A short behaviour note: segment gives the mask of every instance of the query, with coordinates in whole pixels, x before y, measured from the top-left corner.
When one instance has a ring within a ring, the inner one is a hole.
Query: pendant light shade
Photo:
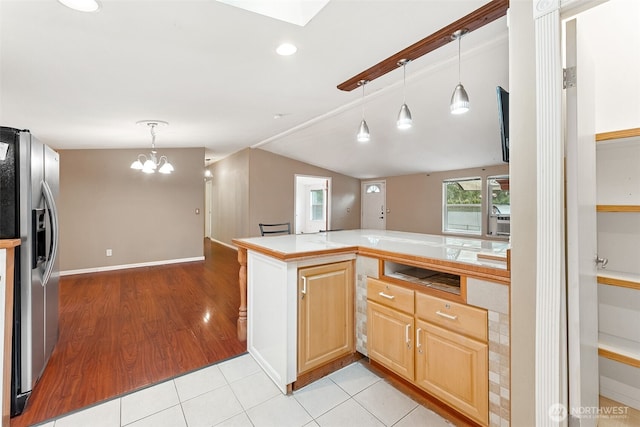
[[[368,142],[370,139],[370,134],[368,126],[366,122],[363,118],[358,129],[357,137],[357,141],[360,142]]]
[[[411,61],[407,59],[403,59],[398,62],[398,65],[403,67],[403,103],[400,109],[397,120],[397,129],[408,129],[412,127],[412,116],[409,108],[406,103],[406,65]]]
[[[451,37],[454,40],[458,40],[458,67],[459,83],[455,88],[450,101],[450,110],[451,114],[462,114],[467,112],[470,108],[470,104],[469,97],[461,82],[460,59],[460,50],[461,38],[469,31],[466,29],[462,29],[454,32]]]
[[[369,82],[365,80],[361,80],[358,84],[362,87],[362,118],[357,134],[357,141],[364,143],[370,141],[370,134],[369,129],[364,117],[364,86]]]
[[[412,118],[411,113],[406,103],[402,105],[398,115],[397,124],[397,129],[408,129],[412,127]]]
[[[469,98],[467,93],[463,86],[460,82],[455,88],[451,98],[450,107],[451,114],[461,114],[465,113],[469,110],[470,106]]]

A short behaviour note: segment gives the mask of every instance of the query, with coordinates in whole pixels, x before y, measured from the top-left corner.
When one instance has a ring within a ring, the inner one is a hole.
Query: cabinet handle
[[[452,320],[457,320],[458,315],[452,315],[445,313],[444,313],[440,311],[436,311],[436,314],[442,317]]]
[[[395,299],[395,296],[393,295],[389,295],[383,292],[379,292],[379,296],[380,296],[387,299],[391,300]]]
[[[302,296],[301,299],[303,299],[307,292],[306,289],[307,284],[307,280],[306,276],[302,276],[302,288],[301,292]]]
[[[405,338],[407,345],[408,347],[411,341],[410,338],[410,332],[411,324],[407,324],[405,330]]]
[[[420,335],[422,331],[421,327],[416,330],[416,348],[419,349],[420,349],[421,345],[420,340]]]

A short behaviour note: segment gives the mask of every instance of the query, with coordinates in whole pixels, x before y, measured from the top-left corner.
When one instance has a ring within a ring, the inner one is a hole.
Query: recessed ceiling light
[[[290,43],[281,43],[283,44],[279,45],[276,51],[279,55],[286,56],[292,55],[297,52],[297,47],[294,45]]]
[[[62,4],[72,9],[83,12],[97,12],[101,7],[101,3],[97,0],[57,0]]]

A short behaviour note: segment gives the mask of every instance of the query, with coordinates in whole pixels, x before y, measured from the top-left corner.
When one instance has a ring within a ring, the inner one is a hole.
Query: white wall
[[[510,133],[511,240],[512,248],[511,303],[511,385],[511,426],[535,426],[535,345],[536,295],[536,184],[537,173],[536,158],[536,104],[535,45],[532,1],[517,0],[510,3],[509,52]]]
[[[587,11],[579,16],[579,23],[593,29],[587,32],[588,47],[593,52],[596,81],[596,133],[640,127],[640,0],[610,0],[609,1]]]

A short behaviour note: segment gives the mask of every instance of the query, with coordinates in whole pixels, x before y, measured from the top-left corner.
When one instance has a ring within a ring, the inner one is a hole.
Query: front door
[[[386,229],[386,181],[368,181],[362,183],[362,194],[361,198],[362,204],[361,229]]]

